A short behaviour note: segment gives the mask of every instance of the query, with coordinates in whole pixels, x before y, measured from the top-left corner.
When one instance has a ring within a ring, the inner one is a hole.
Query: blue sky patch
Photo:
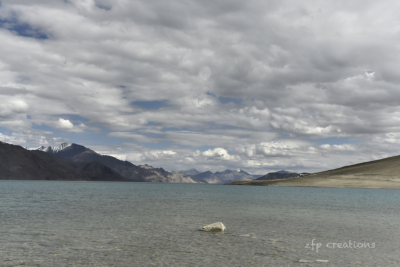
[[[10,131],[6,128],[4,127],[0,127],[0,133],[7,135],[10,135]]]
[[[326,137],[328,138],[311,139],[307,139],[307,141],[316,142],[321,145],[323,144],[338,145],[354,143],[354,141],[351,141],[349,137]]]
[[[171,141],[161,141],[163,142],[153,143],[136,143],[138,144],[146,147],[151,149],[164,150],[172,146],[173,145]]]
[[[53,132],[55,131],[55,129],[46,125],[42,124],[40,125],[33,123],[32,126],[32,128],[44,131],[48,131]]]
[[[224,97],[218,97],[219,102],[222,104],[226,104],[231,102],[236,104],[240,104],[242,103],[242,99],[240,98]]]
[[[215,97],[217,96],[215,94],[211,92],[208,92],[205,94]]]
[[[48,35],[39,29],[35,28],[30,25],[29,24],[20,22],[15,16],[14,18],[10,20],[6,20],[0,19],[0,28],[4,28],[20,36],[33,38],[40,39],[49,39]]]
[[[165,134],[158,134],[152,133],[148,133],[144,135],[151,138],[161,138],[165,137]]]
[[[145,125],[148,126],[157,126],[161,125],[161,123],[151,122],[149,122]]]
[[[196,132],[196,131],[191,130],[187,128],[182,128],[170,127],[166,127],[161,130],[162,131],[166,132],[169,131],[185,131],[192,132]]]
[[[198,150],[202,152],[206,151],[210,149],[211,149],[211,150],[215,148],[215,146],[198,146],[200,147],[195,147],[192,149],[197,150]]]
[[[168,106],[168,105],[167,101],[135,101],[131,103],[132,105],[145,109],[158,109],[163,108]]]
[[[97,4],[96,2],[96,6],[100,9],[107,10],[105,11],[109,11],[113,8],[112,7],[111,5]]]
[[[209,126],[209,128],[216,129],[225,129],[223,130],[230,129],[244,129],[246,128],[230,125],[222,124],[218,124],[214,122],[207,122],[207,126]]]

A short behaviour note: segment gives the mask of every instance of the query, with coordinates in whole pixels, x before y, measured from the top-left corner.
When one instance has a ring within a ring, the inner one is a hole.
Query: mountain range
[[[101,164],[94,162],[77,162],[54,155],[51,155],[42,151],[30,151],[25,149],[20,146],[0,142],[0,179],[5,180],[75,180],[100,181],[124,181],[128,180],[111,169]]]
[[[155,168],[147,165],[137,166],[127,161],[122,161],[110,156],[101,155],[86,147],[76,144],[70,144],[64,143],[59,146],[40,147],[36,149],[25,149],[19,146],[9,144],[0,142],[0,179],[27,180],[71,180],[122,181],[145,182],[173,182],[196,183],[201,182],[191,177],[175,172],[168,172],[161,168]]]
[[[191,183],[203,183],[220,184],[227,183],[238,180],[261,180],[280,179],[290,177],[298,177],[300,174],[282,170],[275,173],[269,173],[263,176],[259,175],[252,175],[241,169],[235,170],[228,170],[213,173],[212,171],[200,172],[195,169],[176,172],[175,171],[169,172],[161,168],[156,168],[146,164],[138,166],[127,161],[123,161],[113,157],[105,155],[101,155],[94,151],[81,145],[64,143],[58,146],[41,147],[33,149],[25,149],[19,146],[9,144],[0,142],[0,179],[27,180],[71,180],[94,181],[121,181],[144,182],[168,182]]]
[[[222,172],[216,172],[214,173],[210,171],[202,172],[200,172],[195,169],[192,169],[184,171],[179,171],[179,173],[189,175],[194,178],[200,181],[213,184],[228,183],[237,180],[252,180],[257,178],[261,176],[262,175],[252,175],[240,169],[236,170],[230,170],[228,169]]]

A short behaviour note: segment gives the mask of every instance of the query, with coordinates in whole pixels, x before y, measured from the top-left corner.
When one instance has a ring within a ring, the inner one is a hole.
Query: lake
[[[400,266],[399,248],[400,244],[400,195],[398,190],[324,188],[232,186],[201,184],[136,183],[118,182],[11,181],[0,181],[0,266]],[[227,228],[226,233],[199,232],[203,225],[221,221]]]

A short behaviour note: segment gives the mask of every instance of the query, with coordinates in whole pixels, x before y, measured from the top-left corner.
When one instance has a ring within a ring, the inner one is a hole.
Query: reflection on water
[[[264,187],[187,184],[165,184],[143,183],[32,181],[0,181],[0,238],[0,266],[201,266],[322,266],[399,266],[398,247],[400,214],[398,205],[400,198],[397,190]],[[200,232],[202,225],[222,221],[228,229],[225,233]],[[344,248],[343,243],[352,243],[375,243],[375,248]],[[331,243],[342,244],[340,249],[337,244],[333,249]]]

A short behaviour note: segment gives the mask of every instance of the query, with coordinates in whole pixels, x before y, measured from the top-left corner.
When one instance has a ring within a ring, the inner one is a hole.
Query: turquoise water
[[[231,186],[196,184],[133,183],[113,182],[10,181],[0,181],[0,266],[322,266],[400,266],[399,248],[400,244],[400,195],[398,190],[276,187]],[[228,229],[224,234],[198,231],[204,224],[222,221]],[[363,244],[362,249],[348,246],[357,244]]]

